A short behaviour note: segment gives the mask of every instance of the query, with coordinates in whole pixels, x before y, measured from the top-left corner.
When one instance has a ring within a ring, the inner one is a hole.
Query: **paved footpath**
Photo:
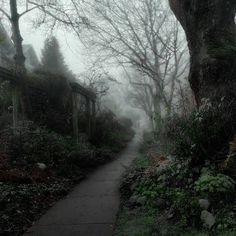
[[[117,213],[119,209],[119,186],[122,175],[126,169],[130,165],[137,155],[139,144],[139,138],[137,135],[120,156],[116,160],[101,167],[89,175],[87,179],[83,181],[65,198],[54,205],[24,236],[112,236]]]

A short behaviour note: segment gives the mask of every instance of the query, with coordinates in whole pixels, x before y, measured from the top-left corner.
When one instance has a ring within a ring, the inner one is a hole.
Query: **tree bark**
[[[78,120],[78,100],[77,93],[73,92],[72,93],[72,105],[73,109],[72,113],[73,127],[73,132],[74,138],[76,142],[77,145],[79,142],[79,137]]]
[[[17,9],[17,5],[16,0],[10,0],[11,17],[12,35],[12,40],[13,40],[16,52],[15,53],[15,58],[14,58],[16,63],[17,71],[18,72],[23,75],[26,74],[25,62],[25,58],[23,53],[23,49],[22,45],[23,39],[20,32],[19,23],[20,16],[18,13]]]
[[[89,99],[90,98],[86,98],[86,113],[87,123],[88,121],[87,126],[87,134],[90,139],[91,137],[91,103]]]
[[[169,0],[170,6],[172,10],[183,27],[185,31],[189,47],[191,63],[189,79],[191,87],[195,95],[195,98],[198,106],[201,105],[202,98],[209,98],[213,104],[219,104],[219,101],[224,97],[227,102],[233,101],[234,105],[233,109],[235,109],[236,91],[235,93],[236,69],[236,28],[235,24],[236,0]]]
[[[15,50],[15,54],[14,58],[15,62],[15,70],[16,76],[20,79],[12,86],[14,87],[15,86],[14,90],[18,90],[20,92],[19,93],[13,94],[14,98],[14,100],[18,100],[19,101],[15,103],[15,105],[19,103],[21,104],[21,105],[23,116],[26,116],[27,112],[29,114],[31,109],[30,108],[29,97],[28,99],[27,92],[27,88],[25,80],[27,75],[27,71],[25,65],[25,57],[23,51],[23,47],[22,45],[23,39],[20,32],[19,22],[20,16],[18,12],[17,5],[17,0],[10,0],[10,6],[11,16],[10,18],[12,30],[12,39],[14,44]],[[16,106],[15,110],[18,111],[18,109]],[[17,122],[15,119],[15,124],[17,124]]]

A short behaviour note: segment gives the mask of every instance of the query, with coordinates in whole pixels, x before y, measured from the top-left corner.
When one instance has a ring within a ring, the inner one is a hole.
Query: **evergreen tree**
[[[42,65],[42,69],[46,71],[54,74],[58,74],[63,75],[69,78],[73,77],[73,76],[72,72],[68,69],[68,67],[65,63],[64,57],[60,49],[60,46],[58,41],[56,37],[54,36],[51,37],[46,39],[44,45],[44,47],[42,51],[42,59],[41,63]]]

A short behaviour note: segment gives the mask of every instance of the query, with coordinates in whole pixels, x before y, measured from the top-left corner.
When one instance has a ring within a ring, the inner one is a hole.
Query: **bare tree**
[[[31,7],[35,7],[39,9],[41,13],[32,21],[35,28],[39,27],[44,26],[51,31],[58,27],[63,27],[66,29],[72,30],[81,41],[80,35],[83,28],[89,25],[88,19],[85,15],[83,8],[86,1],[82,0],[26,0]]]
[[[17,76],[18,80],[13,86],[12,101],[13,99],[13,127],[17,127],[18,117],[18,104],[21,100],[22,109],[25,116],[26,113],[26,109],[30,110],[30,107],[25,88],[26,85],[24,81],[27,73],[25,65],[25,57],[23,53],[23,48],[22,43],[23,39],[21,35],[19,23],[20,18],[26,14],[37,8],[36,6],[30,7],[29,6],[27,1],[8,0],[10,1],[2,0],[0,7],[0,13],[10,22],[12,31],[12,40],[14,44],[15,52],[14,60],[15,62],[15,73]],[[19,3],[20,5],[25,4],[25,10],[19,13],[18,8]],[[20,98],[19,96],[20,93]]]
[[[82,79],[83,84],[94,91],[96,94],[96,98],[97,111],[99,112],[101,108],[101,102],[103,97],[106,96],[110,88],[108,81],[112,79],[112,77],[107,73],[109,72],[104,71],[104,69],[100,67],[99,68],[94,65],[85,72],[80,74],[79,77],[81,81]]]
[[[156,96],[155,95],[155,87],[153,83],[153,80],[140,73],[137,72],[130,75],[128,75],[129,79],[129,82],[131,86],[131,89],[129,89],[127,97],[128,101],[136,108],[138,108],[145,112],[146,116],[148,117],[153,131],[157,130],[157,125],[156,118],[154,110],[155,104],[154,106]]]
[[[114,59],[123,65],[130,65],[153,79],[157,92],[159,101],[156,108],[160,114],[161,103],[164,103],[169,113],[171,109],[171,102],[173,98],[173,93],[175,85],[175,79],[181,77],[188,66],[188,63],[182,63],[185,58],[186,47],[181,47],[183,43],[183,39],[180,35],[180,30],[176,20],[171,15],[169,10],[162,5],[160,1],[150,0],[132,0],[128,1],[124,0],[117,1],[113,0],[99,1],[93,0],[87,1],[73,0],[67,1],[65,5],[62,1],[37,1],[29,0],[31,4],[38,6],[45,15],[54,19],[54,23],[58,22],[73,30],[76,34],[91,50],[96,52],[98,56],[104,60]],[[81,35],[81,28],[83,31]]]
[[[179,27],[176,21],[172,20],[168,11],[163,7],[159,1],[148,0],[128,1],[123,0],[119,1],[109,0],[90,4],[90,10],[87,14],[90,20],[90,27],[87,36],[90,45],[98,51],[100,56],[102,55],[106,59],[114,58],[125,66],[130,65],[138,70],[153,80],[152,86],[155,86],[155,112],[161,115],[161,104],[163,103],[167,109],[167,113],[170,113],[175,86],[175,81],[183,75],[189,63],[183,63],[186,48],[182,46],[183,41],[180,36]]]

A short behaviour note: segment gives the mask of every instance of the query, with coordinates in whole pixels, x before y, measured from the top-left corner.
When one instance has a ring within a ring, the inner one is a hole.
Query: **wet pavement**
[[[74,189],[68,196],[57,203],[37,222],[34,225],[24,236],[112,236],[117,214],[118,213],[120,201],[119,196],[119,187],[121,178],[126,169],[130,166],[132,162],[137,156],[140,139],[138,134],[132,141],[124,151],[120,155],[117,159],[99,168],[88,176],[88,177],[77,186]]]

